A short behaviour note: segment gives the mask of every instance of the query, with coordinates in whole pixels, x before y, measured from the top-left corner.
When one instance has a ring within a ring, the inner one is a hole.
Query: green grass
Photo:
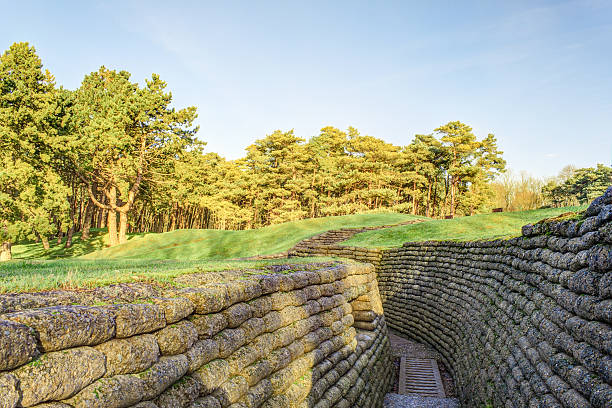
[[[75,236],[73,247],[66,250],[60,245],[54,244],[50,250],[44,251],[41,244],[31,242],[13,246],[13,256],[17,259],[54,259],[79,257],[85,259],[166,259],[193,260],[217,260],[271,254],[285,251],[304,239],[328,230],[342,228],[388,225],[419,218],[414,216],[396,213],[372,213],[309,219],[284,223],[253,230],[235,231],[213,230],[180,230],[164,233],[150,233],[130,235],[127,243],[111,248],[105,248],[104,231],[93,231],[94,237],[87,241],[81,241],[79,237]]]
[[[464,217],[448,220],[433,220],[423,223],[361,233],[342,243],[342,245],[365,247],[387,248],[400,246],[406,242],[416,241],[443,240],[464,241],[503,238],[507,238],[520,235],[522,225],[534,223],[543,219],[557,216],[564,213],[584,210],[586,206],[577,207],[554,208],[515,212],[481,214],[469,217]]]
[[[55,260],[17,260],[0,263],[0,293],[27,292],[57,289],[69,289],[97,287],[117,283],[140,282],[151,282],[160,284],[165,286],[174,285],[173,278],[188,273],[259,268],[267,265],[288,263],[296,264],[328,261],[332,258],[293,258],[285,259],[250,261],[201,261],[153,260],[81,260],[77,259]]]
[[[80,240],[80,233],[76,233],[73,238],[73,247],[66,249],[64,248],[65,238],[58,244],[56,238],[49,241],[51,248],[45,251],[42,244],[31,241],[20,243],[12,247],[13,259],[49,259],[74,258],[104,248],[106,240],[106,229],[91,229],[91,239],[84,241]]]
[[[253,230],[235,231],[213,230],[178,230],[161,234],[144,234],[132,237],[126,244],[93,252],[84,256],[85,259],[208,259],[214,260],[280,253],[289,249],[302,240],[328,230],[349,227],[374,226],[393,224],[413,219],[412,216],[394,213],[379,213],[309,219],[275,225]]]
[[[282,252],[304,239],[328,230],[349,227],[376,226],[392,224],[417,218],[409,215],[390,213],[376,213],[313,219],[285,223],[255,230],[239,231],[199,230],[181,230],[160,234],[132,234],[126,244],[104,249],[104,230],[92,230],[92,239],[85,242],[75,235],[73,248],[66,249],[56,243],[48,252],[43,250],[41,244],[32,242],[13,246],[14,258],[24,258],[0,264],[0,293],[95,287],[109,284],[141,281],[172,285],[174,277],[187,273],[252,268],[281,263],[307,263],[326,260],[330,258],[305,258],[285,260],[243,261],[228,261],[227,259]],[[546,209],[520,212],[484,214],[450,220],[432,220],[428,222],[360,233],[342,244],[346,245],[368,247],[395,247],[409,241],[440,240],[474,240],[516,236],[523,225],[569,212],[582,210],[586,207],[568,207],[556,209]]]

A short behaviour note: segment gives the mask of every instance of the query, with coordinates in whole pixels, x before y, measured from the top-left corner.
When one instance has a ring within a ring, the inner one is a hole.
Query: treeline
[[[558,176],[548,181],[542,188],[542,193],[548,205],[555,207],[560,207],[572,205],[583,205],[587,204],[604,193],[609,186],[612,185],[612,168],[598,163],[595,168],[576,168],[572,166],[568,166],[562,170]]]
[[[518,175],[507,172],[497,177],[491,186],[494,193],[494,200],[495,206],[510,211],[530,210],[545,207],[559,207],[585,205],[604,193],[612,183],[612,168],[598,163],[596,167],[580,168],[573,166],[567,166],[561,170],[557,176],[546,179],[537,178],[523,172]]]
[[[276,131],[247,147],[245,158],[229,161],[214,153],[204,153],[204,144],[196,139],[196,108],[174,109],[165,83],[155,74],[142,85],[131,82],[129,72],[104,68],[85,76],[78,90],[70,91],[56,85],[54,77],[45,70],[33,47],[25,43],[15,43],[0,58],[0,159],[3,165],[0,171],[0,239],[3,243],[2,259],[10,258],[10,243],[26,238],[38,240],[47,248],[51,239],[66,237],[66,246],[72,245],[72,237],[78,230],[86,240],[91,227],[108,228],[108,245],[126,242],[128,232],[165,231],[181,228],[248,229],[286,221],[321,216],[350,214],[367,211],[390,210],[435,217],[477,213],[491,204],[491,182],[506,166],[492,133],[478,141],[470,127],[460,122],[451,122],[436,129],[430,135],[418,135],[406,146],[395,146],[375,137],[362,135],[354,127],[344,131],[331,127],[322,128],[320,134],[306,140],[289,131]]]

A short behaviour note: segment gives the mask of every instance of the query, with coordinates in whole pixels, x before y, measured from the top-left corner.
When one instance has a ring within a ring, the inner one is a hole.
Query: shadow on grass
[[[56,239],[49,239],[50,248],[45,250],[41,242],[27,241],[23,241],[13,245],[12,251],[14,259],[54,259],[75,258],[99,251],[107,248],[107,229],[92,229],[90,232],[90,239],[83,241],[80,232],[74,234],[71,248],[65,248],[67,238],[64,236],[59,244]],[[140,237],[143,237],[154,233],[134,233],[127,236],[128,242]]]

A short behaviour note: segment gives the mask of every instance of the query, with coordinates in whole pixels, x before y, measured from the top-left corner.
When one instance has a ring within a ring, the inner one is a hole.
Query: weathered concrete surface
[[[162,307],[151,304],[119,304],[106,307],[113,315],[116,325],[116,337],[120,338],[124,338],[139,334],[151,332],[164,327],[166,325],[166,321]]]
[[[80,347],[47,353],[35,360],[11,372],[19,381],[19,388],[22,395],[21,406],[28,407],[41,402],[66,399],[104,375],[105,369],[105,359],[103,354],[90,347]]]
[[[16,407],[18,403],[20,398],[18,384],[18,379],[14,375],[10,374],[0,374],[0,408],[12,408]]]
[[[182,278],[180,283],[191,282],[195,287],[163,290],[144,285],[132,287],[119,285],[82,292],[78,296],[61,291],[33,296],[26,304],[45,307],[8,312],[0,319],[3,371],[0,377],[0,408],[38,407],[43,408],[111,407],[118,408],[256,407],[295,406],[353,406],[363,408],[380,407],[385,391],[393,380],[387,364],[388,348],[384,319],[376,306],[381,303],[371,267],[330,262],[324,264],[269,267],[262,271],[255,270],[245,277],[238,271],[214,274],[213,280],[203,274]],[[91,304],[102,298],[106,305],[78,306],[63,303],[76,298]],[[20,308],[14,297],[1,295],[7,308]],[[357,299],[366,310],[354,317],[351,305]],[[371,334],[358,334],[352,325],[367,324]],[[134,302],[114,304],[112,296]],[[45,295],[51,305],[44,306]]]
[[[54,306],[38,309],[28,310],[6,314],[2,318],[21,323],[33,329],[43,351],[47,352],[85,345],[95,345],[110,339],[115,335],[115,322],[111,314],[103,308],[79,306]]]
[[[37,347],[37,342],[33,329],[25,325],[15,322],[4,320],[0,320],[0,370],[8,370],[19,366],[26,363],[39,354]]]
[[[120,374],[125,374],[144,371],[157,362],[160,354],[158,345],[155,336],[151,334],[145,334],[123,339],[115,339],[94,347],[106,356],[106,371],[105,376],[108,377]]]
[[[102,378],[96,381],[84,389],[75,396],[66,402],[75,408],[121,408],[128,407],[142,400],[143,395],[142,390],[145,385],[143,380],[135,376],[129,375],[119,375],[108,378]]]
[[[198,333],[193,323],[189,321],[184,321],[167,326],[159,331],[155,334],[160,351],[162,355],[172,355],[184,353],[188,351],[198,339]]]

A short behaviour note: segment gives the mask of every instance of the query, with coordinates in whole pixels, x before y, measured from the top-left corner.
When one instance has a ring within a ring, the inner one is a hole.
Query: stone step
[[[349,239],[355,235],[362,232],[387,228],[402,225],[414,224],[419,222],[423,222],[423,220],[413,220],[390,225],[350,228],[344,228],[336,230],[330,230],[298,242],[293,248],[289,250],[289,253],[294,253],[297,251],[305,251],[311,253],[316,253],[319,247],[331,246],[339,244]]]

